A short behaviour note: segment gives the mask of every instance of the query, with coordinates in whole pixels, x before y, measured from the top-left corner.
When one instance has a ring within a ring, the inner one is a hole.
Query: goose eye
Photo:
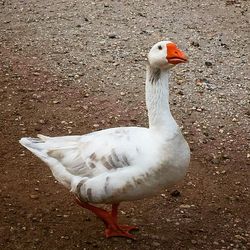
[[[162,50],[162,46],[160,44],[158,47],[159,50]]]

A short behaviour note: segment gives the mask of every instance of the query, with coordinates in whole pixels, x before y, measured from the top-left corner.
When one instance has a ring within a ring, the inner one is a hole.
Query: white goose
[[[133,127],[123,127],[113,128],[91,133],[86,135],[76,136],[49,137],[41,135],[36,138],[22,138],[19,142],[37,156],[49,166],[55,178],[76,195],[78,204],[94,213],[104,221],[106,227],[105,232],[106,237],[119,236],[134,238],[130,231],[138,228],[131,226],[117,224],[117,214],[118,206],[121,201],[128,201],[140,199],[157,194],[161,189],[174,184],[184,177],[190,160],[190,152],[189,147],[170,111],[169,104],[169,90],[168,83],[170,70],[174,65],[188,61],[185,55],[174,43],[167,41],[161,41],[154,45],[149,52],[146,79],[146,104],[148,110],[149,128]],[[88,203],[105,204],[112,204],[112,212],[94,206]]]

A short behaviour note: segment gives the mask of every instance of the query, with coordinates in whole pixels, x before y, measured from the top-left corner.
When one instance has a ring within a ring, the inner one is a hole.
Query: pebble
[[[159,242],[153,241],[152,245],[155,247],[159,247],[161,244]]]
[[[213,64],[209,61],[206,61],[205,64],[207,67],[211,67],[212,65]]]
[[[116,34],[112,33],[107,36],[111,39],[113,39],[117,37],[117,35]]]
[[[40,124],[45,124],[45,120],[41,119],[39,121]]]
[[[65,235],[66,236],[61,236],[61,239],[69,240],[71,238],[69,236]]]
[[[170,194],[172,195],[170,196],[177,197],[178,197],[182,194],[177,190],[172,191]]]
[[[30,194],[30,198],[33,199],[38,199],[40,197],[36,194]]]
[[[176,93],[179,95],[183,96],[184,94],[185,93],[181,90],[180,90]]]
[[[192,40],[191,45],[195,47],[200,47],[200,44],[198,42],[194,41],[193,42]]]
[[[180,204],[180,208],[190,208],[191,206],[186,204],[182,204],[181,206]]]

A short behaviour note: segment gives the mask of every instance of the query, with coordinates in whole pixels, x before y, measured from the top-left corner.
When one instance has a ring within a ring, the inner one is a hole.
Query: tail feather
[[[47,157],[47,155],[45,151],[44,146],[45,142],[41,139],[37,138],[25,137],[23,138],[21,138],[20,143],[22,145],[33,153],[37,156],[43,160],[45,160]]]
[[[51,148],[47,146],[52,146],[52,148],[54,148],[59,147],[59,145],[51,144],[53,145],[50,144],[48,139],[51,137],[42,136],[38,135],[39,137],[40,138],[35,138],[27,137],[21,138],[20,143],[22,145],[38,157],[47,164],[50,168],[55,178],[65,186],[72,190],[75,190],[75,187],[78,182],[83,178],[81,177],[75,176],[68,172],[59,160],[48,155],[48,151],[52,149]]]

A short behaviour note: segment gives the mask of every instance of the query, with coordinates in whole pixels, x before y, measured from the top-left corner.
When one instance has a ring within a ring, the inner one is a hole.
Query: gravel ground
[[[250,162],[249,139],[249,32],[249,1],[238,0],[202,1],[161,0],[157,1],[77,1],[55,0],[48,3],[41,0],[21,1],[1,0],[0,5],[0,113],[0,145],[1,161],[0,190],[1,204],[0,245],[2,249],[176,249],[250,249],[249,204],[249,168]],[[122,204],[120,216],[123,221],[130,224],[137,224],[140,228],[136,242],[120,238],[104,239],[103,226],[93,215],[77,206],[68,191],[56,183],[48,168],[41,162],[18,144],[18,139],[25,135],[34,136],[38,133],[51,135],[81,134],[109,127],[130,125],[147,126],[147,119],[144,98],[145,59],[150,46],[166,37],[174,41],[189,55],[190,63],[175,68],[171,80],[171,105],[173,114],[183,130],[192,150],[192,159],[188,175],[183,182],[169,190],[164,190],[156,198]]]

